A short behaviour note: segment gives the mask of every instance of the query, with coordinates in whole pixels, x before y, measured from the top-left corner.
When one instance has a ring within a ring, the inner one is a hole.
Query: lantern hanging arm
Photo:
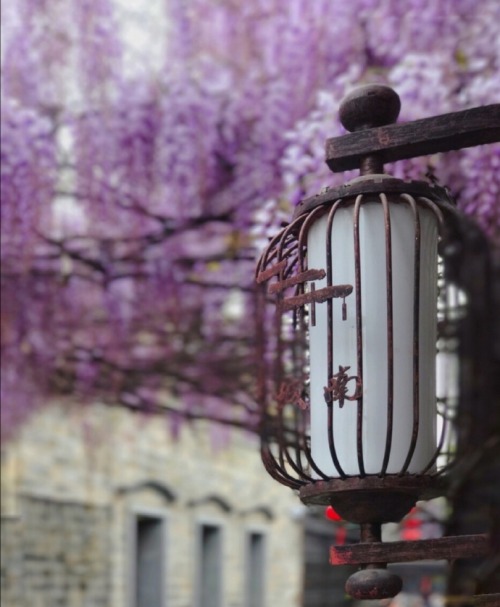
[[[372,167],[376,167],[378,172],[383,163],[396,161],[487,144],[500,141],[500,104],[493,104],[450,113],[400,124],[392,124],[397,118],[400,106],[399,97],[390,87],[379,85],[366,85],[356,89],[343,100],[339,112],[342,124],[351,133],[343,136],[326,139],[326,163],[333,172],[340,172],[361,167],[362,174],[373,173]]]

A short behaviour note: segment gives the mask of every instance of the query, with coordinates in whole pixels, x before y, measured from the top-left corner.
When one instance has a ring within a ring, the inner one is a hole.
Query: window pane
[[[264,603],[264,592],[265,564],[264,560],[265,538],[263,533],[252,532],[247,535],[247,551],[246,560],[247,564],[246,571],[246,607],[263,607]]]
[[[159,518],[139,516],[136,520],[136,607],[162,607],[162,587],[163,543],[163,521]]]
[[[221,544],[221,533],[218,526],[204,525],[201,528],[200,573],[199,585],[200,607],[220,607],[221,603],[221,563],[222,559]]]

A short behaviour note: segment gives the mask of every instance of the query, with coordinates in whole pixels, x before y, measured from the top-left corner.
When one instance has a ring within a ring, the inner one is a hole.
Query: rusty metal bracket
[[[490,551],[489,538],[487,534],[476,534],[415,541],[379,542],[353,544],[340,546],[331,546],[330,551],[330,565],[364,565],[368,564],[408,562],[419,560],[453,560],[459,558],[471,558],[485,556]]]
[[[328,139],[326,143],[326,163],[333,172],[338,172],[358,168],[363,158],[368,155],[376,155],[384,162],[390,162],[490,143],[500,142],[500,103],[475,108],[400,124],[394,124],[365,129],[339,137]]]
[[[343,301],[342,306],[342,319],[344,322],[347,318],[347,310],[345,298],[352,293],[353,289],[352,285],[335,285],[321,289],[316,292],[315,283],[311,283],[311,290],[309,294],[312,298],[310,310],[311,314],[311,326],[316,326],[316,303],[321,303],[333,298],[342,298]]]
[[[316,290],[313,286],[310,291],[301,295],[289,297],[280,302],[280,306],[283,311],[291,310],[298,307],[301,307],[307,304],[312,304],[313,306],[317,303],[323,303],[329,299],[338,298],[346,298],[353,290],[353,285],[332,285]]]

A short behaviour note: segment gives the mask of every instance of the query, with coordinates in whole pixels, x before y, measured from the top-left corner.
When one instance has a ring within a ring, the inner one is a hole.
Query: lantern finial
[[[358,87],[345,97],[340,106],[339,113],[340,120],[342,124],[348,131],[352,132],[370,128],[388,125],[396,122],[400,111],[401,105],[400,99],[397,93],[388,86],[371,84]]]

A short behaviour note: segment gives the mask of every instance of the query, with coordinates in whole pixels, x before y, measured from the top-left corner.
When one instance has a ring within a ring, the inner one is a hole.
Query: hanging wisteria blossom
[[[183,419],[204,417],[254,429],[257,418],[255,391],[256,333],[252,274],[256,252],[301,198],[350,177],[330,175],[323,162],[324,138],[342,133],[336,114],[339,101],[352,86],[368,82],[389,82],[403,98],[403,121],[498,101],[500,94],[500,4],[495,0],[413,0],[403,3],[396,0],[270,0],[241,3],[228,0],[175,0],[142,8],[162,12],[164,21],[151,18],[157,40],[144,31],[145,46],[127,40],[124,11],[111,0],[20,0],[5,7],[2,28],[2,397],[5,432],[10,433],[37,406],[63,393],[82,402],[98,400],[145,411],[168,411],[174,433]],[[395,174],[423,178],[430,172],[453,191],[461,208],[478,220],[494,244],[500,245],[499,147],[487,146],[391,167]]]

